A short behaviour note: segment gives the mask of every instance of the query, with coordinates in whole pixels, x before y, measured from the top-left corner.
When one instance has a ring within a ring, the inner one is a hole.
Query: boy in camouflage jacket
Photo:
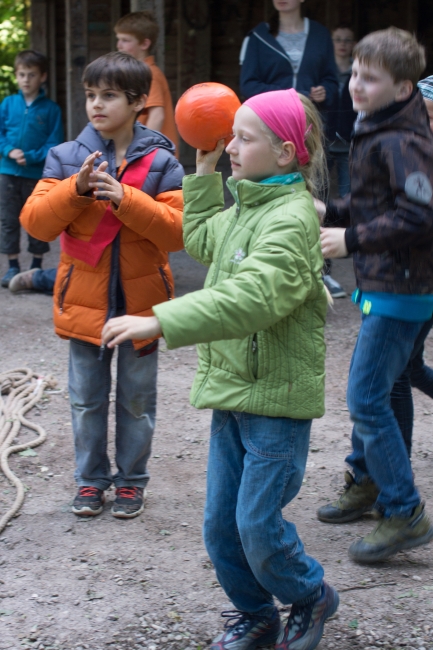
[[[382,518],[370,534],[352,544],[348,552],[355,561],[366,563],[381,561],[401,550],[425,544],[433,538],[433,530],[413,480],[411,465],[401,432],[391,406],[390,395],[394,383],[406,367],[416,339],[424,323],[431,318],[433,310],[433,208],[431,178],[433,167],[433,141],[422,97],[416,85],[425,64],[424,50],[410,33],[394,28],[369,34],[356,47],[350,88],[354,110],[359,112],[350,154],[351,194],[328,205],[324,225],[339,227],[323,228],[321,238],[324,257],[343,257],[353,252],[357,288],[352,299],[361,307],[362,322],[350,369],[347,396],[349,411],[353,422],[352,451],[346,460],[352,471],[346,473],[346,490],[338,500],[319,509],[318,519],[330,523],[341,523],[357,519],[374,506]]]

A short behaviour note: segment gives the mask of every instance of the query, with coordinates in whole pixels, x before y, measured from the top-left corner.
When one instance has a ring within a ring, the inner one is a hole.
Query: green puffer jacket
[[[221,174],[216,173],[208,176],[188,176],[183,179],[184,201],[184,238],[186,250],[194,259],[210,267],[204,289],[154,307],[154,312],[160,321],[168,348],[174,348],[198,343],[199,366],[191,392],[191,402],[194,407],[248,412],[260,415],[310,419],[324,414],[324,367],[325,355],[324,328],[327,300],[321,274],[323,260],[321,252],[319,223],[312,199],[303,182],[290,185],[266,185],[244,180],[237,182],[230,178],[227,183],[237,203],[225,212]]]

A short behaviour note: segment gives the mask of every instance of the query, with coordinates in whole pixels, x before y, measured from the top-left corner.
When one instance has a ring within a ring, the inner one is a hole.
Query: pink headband
[[[290,141],[294,143],[298,160],[300,165],[304,165],[308,163],[309,159],[309,154],[305,145],[305,140],[311,128],[306,129],[306,118],[304,109],[296,91],[293,89],[285,90],[271,91],[254,96],[245,101],[243,105],[247,106],[252,109],[265,124],[280,138],[284,141]]]

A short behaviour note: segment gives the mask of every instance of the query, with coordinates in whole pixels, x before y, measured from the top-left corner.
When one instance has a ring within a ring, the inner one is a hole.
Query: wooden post
[[[82,73],[87,63],[87,8],[87,0],[65,0],[66,18],[66,102],[67,128],[67,140],[73,140],[86,124],[87,120],[85,109],[84,94],[81,82]]]
[[[111,50],[116,52],[116,35],[114,31],[114,26],[119,18],[121,13],[120,0],[111,0]]]
[[[47,10],[47,4],[46,0],[33,0],[31,4],[31,47],[44,55],[48,55],[48,33]]]
[[[165,35],[164,0],[130,0],[131,12],[147,10],[152,11],[159,27],[159,32],[158,39],[155,50],[155,56],[157,65],[164,71]]]

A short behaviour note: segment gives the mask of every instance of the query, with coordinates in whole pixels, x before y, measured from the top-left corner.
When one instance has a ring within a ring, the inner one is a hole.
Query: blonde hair
[[[306,130],[305,145],[309,154],[309,160],[307,164],[301,166],[296,160],[295,167],[291,171],[299,171],[303,176],[305,180],[307,189],[314,197],[324,200],[328,186],[328,171],[324,145],[324,137],[322,121],[320,116],[317,110],[311,101],[303,95],[297,94],[303,106],[306,117]],[[272,146],[276,154],[280,155],[283,142],[261,119],[262,128],[271,140]]]

